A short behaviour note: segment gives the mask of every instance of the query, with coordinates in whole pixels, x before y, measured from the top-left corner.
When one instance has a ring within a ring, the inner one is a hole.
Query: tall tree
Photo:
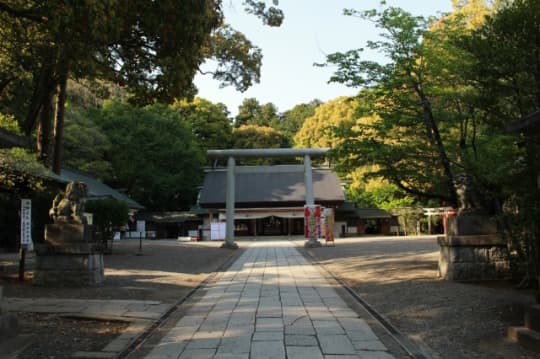
[[[253,98],[246,98],[238,108],[238,114],[235,119],[235,127],[239,127],[245,125],[253,125],[271,127],[277,127],[279,122],[278,110],[274,104],[269,103],[261,105],[257,99]]]
[[[181,4],[173,0],[154,2],[135,2],[124,0],[104,2],[85,1],[73,2],[53,1],[28,3],[22,0],[0,1],[0,30],[3,36],[0,47],[10,50],[2,54],[6,59],[0,59],[0,93],[11,84],[14,88],[21,76],[13,76],[18,73],[31,74],[31,91],[22,127],[27,134],[38,128],[38,147],[44,162],[49,162],[51,131],[54,126],[55,150],[52,166],[58,171],[60,165],[64,108],[68,78],[97,77],[108,79],[128,87],[132,95],[130,100],[135,103],[171,102],[174,98],[192,96],[195,92],[192,79],[205,58],[215,58],[222,64],[229,61],[230,66],[218,67],[215,77],[242,90],[258,79],[258,69],[261,59],[260,54],[245,37],[224,25],[221,10],[222,3],[218,0],[185,1]],[[267,7],[264,1],[244,1],[246,10],[261,18],[269,26],[279,26],[284,14],[273,6]],[[55,95],[57,99],[55,109],[52,104]]]
[[[193,133],[196,137],[201,148],[206,149],[223,149],[231,146],[232,136],[232,127],[231,122],[228,116],[229,113],[225,105],[221,103],[215,104],[207,100],[196,97],[193,101],[183,100],[179,100],[173,104],[173,108],[180,113],[182,118],[191,128]]]
[[[334,147],[342,139],[337,138],[333,132],[334,128],[342,126],[348,128],[353,127],[356,123],[356,109],[358,105],[358,100],[347,97],[340,97],[327,102],[319,106],[314,110],[314,114],[303,122],[302,126],[294,136],[294,143],[296,147]]]
[[[284,112],[281,115],[278,129],[282,131],[286,135],[289,140],[289,142],[293,143],[293,138],[295,134],[299,131],[303,124],[306,119],[312,117],[315,113],[315,109],[323,103],[319,100],[315,99],[308,103],[299,104],[295,106],[291,109]]]
[[[287,140],[283,133],[271,127],[255,125],[243,125],[233,130],[233,142],[232,144],[234,148],[245,149],[268,148],[282,148],[287,144]],[[282,162],[278,159],[264,158],[266,159],[242,159],[241,162],[245,165],[259,165],[278,164]]]
[[[461,103],[460,99],[467,95],[468,83],[461,73],[467,71],[467,61],[450,41],[454,31],[467,21],[468,17],[462,16],[437,22],[435,18],[415,16],[399,8],[388,7],[380,11],[373,10],[361,12],[347,9],[344,14],[373,22],[381,31],[382,40],[368,42],[366,47],[384,54],[388,62],[380,63],[362,59],[363,48],[327,56],[327,64],[338,65],[338,70],[330,80],[365,89],[360,94],[361,104],[360,116],[377,116],[379,120],[365,125],[357,130],[342,129],[342,136],[348,138],[338,149],[347,165],[359,167],[370,164],[376,164],[377,174],[387,179],[408,193],[425,198],[436,198],[449,204],[458,205],[453,181],[455,172],[468,172],[463,153],[474,134],[474,124],[472,120],[476,114]],[[375,134],[365,137],[365,130]]]
[[[494,133],[506,130],[510,123],[540,110],[540,0],[517,0],[505,2],[499,6],[498,11],[489,16],[484,25],[465,38],[459,43],[472,55],[474,62],[473,82],[479,93],[478,106],[483,110],[484,121]],[[536,287],[540,273],[540,228],[538,221],[540,202],[540,190],[538,184],[540,169],[540,142],[534,114],[518,127],[523,133],[509,138],[501,145],[501,136],[496,137],[499,141],[494,143],[492,153],[496,153],[500,157],[487,163],[496,163],[490,170],[490,175],[496,178],[499,185],[498,191],[505,199],[503,220],[500,227],[508,240],[515,266],[525,272],[524,284],[532,283]],[[511,146],[512,141],[519,146]]]
[[[165,105],[152,105],[141,108],[115,101],[107,101],[100,112],[95,114],[93,120],[107,137],[110,143],[109,150],[104,153],[104,159],[111,164],[112,174],[105,180],[115,188],[124,188],[133,198],[154,210],[175,210],[188,208],[195,200],[202,176],[203,155],[191,130],[183,120],[179,112]]]

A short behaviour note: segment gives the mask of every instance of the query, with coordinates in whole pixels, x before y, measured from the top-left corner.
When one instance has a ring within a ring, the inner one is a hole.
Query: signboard
[[[210,238],[212,240],[225,240],[226,234],[226,223],[222,222],[213,222],[215,223],[211,223]]]
[[[325,236],[326,242],[334,242],[334,210],[331,208],[325,208],[323,212],[324,216],[325,230]]]
[[[145,229],[145,221],[143,220],[137,220],[137,224],[136,226],[137,230],[135,230],[141,234],[145,235],[146,230]]]
[[[304,232],[305,238],[319,238],[321,235],[321,205],[304,205]]]
[[[31,229],[31,199],[21,199],[21,246],[32,246]]]

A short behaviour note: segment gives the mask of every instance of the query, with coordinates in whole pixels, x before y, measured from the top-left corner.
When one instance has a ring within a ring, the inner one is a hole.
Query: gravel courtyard
[[[506,340],[507,326],[523,324],[523,306],[535,302],[531,292],[513,289],[509,283],[468,284],[443,281],[437,278],[438,248],[435,237],[361,237],[363,238],[336,239],[336,246],[308,250],[308,254],[338,277],[342,279],[403,333],[413,339],[435,358],[532,358],[537,356]],[[219,249],[221,243],[207,242],[147,241],[143,243],[143,255],[138,255],[138,240],[115,243],[112,255],[105,256],[106,280],[103,286],[92,288],[54,288],[34,287],[28,281],[21,283],[8,275],[0,279],[6,297],[47,298],[116,299],[154,300],[169,303],[175,303],[203,281],[209,275],[224,268],[240,255],[250,242],[239,242],[241,249],[237,251]],[[72,321],[65,318],[56,318],[25,314],[20,317],[21,333],[33,336],[33,343],[21,358],[70,358],[70,353],[79,350],[98,350],[103,343],[113,339],[124,328],[117,323]],[[178,320],[182,314],[181,308],[168,321]],[[303,251],[303,239],[295,239],[295,244]],[[98,348],[91,347],[93,342],[99,343]],[[69,346],[58,346],[69,341]]]
[[[336,239],[336,247],[325,247],[309,250],[309,254],[344,281],[402,332],[423,346],[435,358],[532,358],[538,356],[506,340],[507,327],[513,325],[523,325],[523,305],[535,303],[531,291],[516,290],[508,283],[458,283],[437,279],[438,246],[434,236],[426,237],[368,237],[344,239]]]

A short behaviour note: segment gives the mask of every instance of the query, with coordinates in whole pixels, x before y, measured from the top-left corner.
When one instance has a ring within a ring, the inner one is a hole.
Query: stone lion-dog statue
[[[87,185],[81,182],[72,181],[67,184],[65,191],[57,194],[54,199],[49,214],[55,223],[58,222],[66,222],[87,224],[86,219],[83,215],[85,204],[85,200],[87,196]]]

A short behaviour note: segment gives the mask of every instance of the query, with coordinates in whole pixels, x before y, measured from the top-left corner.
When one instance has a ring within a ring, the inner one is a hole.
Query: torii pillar
[[[303,157],[304,161],[304,184],[306,195],[305,197],[306,205],[314,205],[314,195],[312,174],[311,161],[311,157],[318,156],[324,156],[328,152],[329,148],[307,148],[289,149],[280,148],[276,149],[240,149],[218,150],[208,150],[207,154],[209,158],[227,158],[226,209],[226,238],[221,248],[237,249],[238,247],[234,240],[234,219],[235,197],[235,158],[256,157]],[[319,247],[321,245],[317,238],[313,237],[304,243],[306,247]]]

